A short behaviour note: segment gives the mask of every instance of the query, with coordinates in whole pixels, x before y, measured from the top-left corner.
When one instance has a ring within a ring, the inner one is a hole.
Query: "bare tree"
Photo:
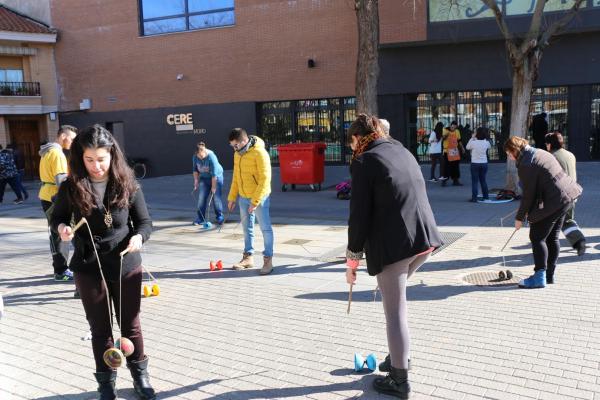
[[[529,30],[525,35],[517,35],[510,31],[503,14],[495,0],[480,0],[492,10],[505,42],[509,62],[512,68],[512,95],[510,129],[513,136],[525,137],[528,129],[527,123],[530,106],[533,83],[538,77],[539,66],[544,50],[550,43],[550,39],[561,31],[570,23],[577,13],[585,0],[574,0],[573,6],[560,17],[545,27],[543,23],[544,9],[548,0],[537,0],[531,19]],[[516,168],[514,163],[509,160],[507,164],[507,176],[506,187],[511,190],[518,191]]]
[[[355,87],[356,93],[356,109],[357,113],[366,113],[374,115],[378,114],[377,99],[377,85],[379,74],[378,54],[379,38],[379,27],[378,0],[354,0],[354,7],[357,16],[358,38],[358,50]]]

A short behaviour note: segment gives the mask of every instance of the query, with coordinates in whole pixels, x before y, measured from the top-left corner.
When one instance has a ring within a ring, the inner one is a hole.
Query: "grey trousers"
[[[404,369],[408,369],[408,363],[410,348],[410,340],[407,316],[407,307],[406,290],[407,280],[429,257],[431,253],[410,257],[384,267],[382,272],[376,276],[379,288],[381,292],[386,320],[386,327],[391,363],[394,368]]]

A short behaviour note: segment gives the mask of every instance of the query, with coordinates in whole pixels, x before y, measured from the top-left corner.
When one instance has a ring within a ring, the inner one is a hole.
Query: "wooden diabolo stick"
[[[84,223],[87,224],[87,221],[85,217],[82,217],[78,223],[73,227],[72,232],[75,233]]]
[[[517,231],[517,229],[515,229],[506,242],[502,248],[501,252],[503,252],[506,247]]]
[[[350,312],[351,304],[352,300],[352,296],[353,284],[350,284],[349,290],[348,301],[347,314],[351,313]]]

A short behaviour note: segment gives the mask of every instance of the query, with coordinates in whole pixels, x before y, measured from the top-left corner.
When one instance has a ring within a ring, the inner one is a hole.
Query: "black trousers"
[[[67,261],[64,256],[60,251],[60,245],[61,241],[60,236],[56,233],[54,231],[50,230],[49,238],[50,242],[50,248],[52,256],[54,273],[57,274],[61,274],[68,268]],[[47,211],[52,205],[52,202],[41,200],[42,207],[44,212],[48,218]],[[48,225],[51,222],[48,220]]]
[[[97,372],[106,372],[111,370],[103,361],[103,353],[108,349],[114,346],[114,340],[111,328],[111,319],[108,308],[106,291],[100,277],[96,274],[76,273],[74,275],[76,287],[79,292],[92,335],[92,346]],[[120,330],[122,335],[132,341],[135,349],[134,353],[127,357],[127,361],[140,361],[144,359],[144,349],[143,338],[139,316],[140,310],[142,275],[142,266],[122,276],[122,303],[119,297],[119,281],[106,281],[116,316],[115,325],[119,322],[119,305],[122,304],[122,317]]]
[[[460,177],[460,160],[453,161],[449,161],[447,153],[445,155],[444,153],[445,167],[445,176],[452,179],[454,182],[458,182],[458,181]]]
[[[530,225],[530,231],[529,236],[531,241],[535,267],[533,271],[546,270],[548,275],[553,275],[556,267],[556,263],[558,259],[560,249],[559,236],[565,217],[567,211],[571,206],[569,205],[546,218]]]
[[[21,200],[23,199],[19,184],[18,176],[13,176],[15,177],[7,178],[0,178],[0,203],[4,202],[3,201],[5,190],[6,184],[8,184],[11,188],[17,197],[17,200]]]
[[[441,154],[439,153],[432,153],[430,154],[431,162],[431,171],[430,176],[431,180],[436,178],[435,174],[435,170],[438,163],[440,164],[440,172],[442,172],[442,168],[441,163],[442,165],[441,158]],[[439,175],[442,176],[444,175]]]

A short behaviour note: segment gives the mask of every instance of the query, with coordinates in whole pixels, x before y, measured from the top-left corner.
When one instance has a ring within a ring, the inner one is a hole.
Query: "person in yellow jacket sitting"
[[[272,262],[274,237],[269,213],[271,185],[271,167],[270,158],[265,148],[264,141],[257,136],[249,135],[243,128],[234,128],[229,135],[229,143],[234,150],[234,165],[232,181],[228,197],[228,211],[233,211],[237,200],[239,207],[241,220],[244,232],[244,253],[241,261],[233,265],[233,269],[240,270],[253,267],[254,239],[254,228],[255,216],[257,216],[264,241],[263,264],[260,274],[265,275],[271,273],[273,268]]]
[[[64,125],[59,128],[55,141],[42,145],[39,152],[41,158],[39,166],[39,173],[42,184],[38,196],[41,201],[42,208],[49,221],[54,198],[57,195],[60,184],[67,179],[68,170],[67,159],[62,150],[70,150],[71,145],[77,134],[77,128],[69,125]],[[50,231],[50,247],[53,260],[54,276],[54,281],[73,281],[73,274],[68,268],[66,259],[60,250],[61,239],[56,232]]]

